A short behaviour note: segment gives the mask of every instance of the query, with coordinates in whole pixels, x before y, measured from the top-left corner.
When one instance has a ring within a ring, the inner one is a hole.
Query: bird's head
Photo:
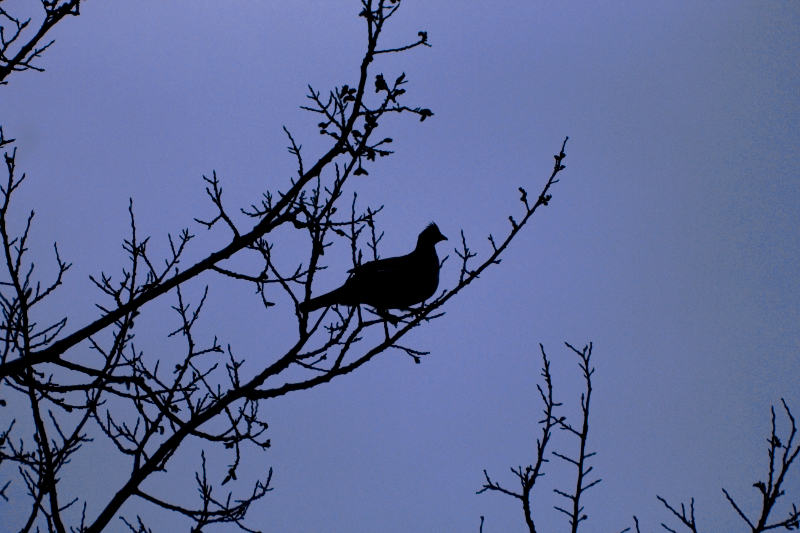
[[[443,236],[436,224],[431,222],[419,236],[417,246],[432,246],[443,240],[447,240],[446,236]]]

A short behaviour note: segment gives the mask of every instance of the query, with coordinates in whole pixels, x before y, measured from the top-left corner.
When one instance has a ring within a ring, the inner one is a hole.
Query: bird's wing
[[[356,275],[369,274],[374,274],[380,272],[387,272],[407,269],[412,258],[412,254],[402,256],[376,260],[358,266],[348,271]]]

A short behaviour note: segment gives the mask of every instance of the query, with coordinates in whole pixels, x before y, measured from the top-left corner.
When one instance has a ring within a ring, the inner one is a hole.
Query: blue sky
[[[594,471],[604,481],[586,495],[587,531],[621,531],[635,513],[648,532],[673,523],[654,495],[676,503],[695,497],[699,527],[731,530],[741,525],[719,490],[724,487],[750,510],[759,496],[751,484],[765,475],[770,406],[784,398],[800,416],[800,240],[798,206],[800,6],[797,2],[405,2],[384,36],[386,45],[405,44],[425,29],[432,47],[380,59],[372,68],[390,78],[406,72],[409,104],[430,108],[436,115],[423,123],[403,115],[380,124],[397,154],[373,164],[357,186],[363,204],[383,205],[384,257],[412,250],[417,234],[432,219],[449,238],[438,250],[451,256],[442,271],[442,287],[452,287],[459,276],[452,248],[463,228],[472,248],[486,255],[489,236],[508,232],[508,215],[520,215],[517,187],[535,191],[543,187],[564,137],[568,135],[566,169],[549,206],[539,211],[499,265],[448,305],[446,316],[414,332],[408,344],[432,352],[419,366],[401,353],[386,353],[361,370],[327,385],[265,404],[273,448],[245,459],[253,472],[274,468],[274,490],[251,511],[251,524],[266,531],[476,531],[482,514],[485,533],[525,528],[518,502],[494,493],[478,495],[485,469],[508,488],[516,482],[507,468],[533,462],[538,425],[539,342],[553,361],[556,399],[575,414],[581,385],[576,359],[562,344],[594,344],[595,379],[590,440]],[[52,311],[68,309],[71,331],[98,316],[89,276],[123,268],[128,199],[132,197],[141,233],[153,235],[153,250],[167,250],[166,234],[189,226],[196,235],[191,257],[201,258],[225,241],[223,233],[207,232],[192,221],[212,214],[201,177],[217,171],[229,206],[248,207],[266,190],[283,189],[295,170],[281,126],[289,128],[310,160],[326,148],[313,116],[300,110],[309,84],[321,91],[355,82],[365,35],[357,1],[320,2],[88,2],[55,30],[56,43],[40,62],[47,72],[16,74],[2,90],[0,109],[5,134],[18,140],[18,166],[29,178],[16,201],[19,225],[32,207],[37,212],[32,247],[45,271],[53,240],[73,267]],[[291,341],[287,301],[265,312],[249,288],[234,288],[209,275],[189,285],[193,295],[212,285],[205,327],[258,370]],[[567,527],[551,489],[571,486],[566,466],[551,460],[534,504],[543,530]],[[97,440],[90,467],[76,464],[76,486],[101,474],[97,493],[118,488],[114,472],[129,468]],[[167,301],[150,306],[140,323],[142,346],[168,353],[161,331],[171,317]],[[200,451],[187,446],[159,487],[182,487],[191,482]],[[315,291],[340,284],[347,265],[334,254]],[[788,484],[785,504],[800,499],[800,474]],[[570,452],[576,445],[560,434],[553,449]],[[132,504],[122,510],[128,517],[142,508]]]

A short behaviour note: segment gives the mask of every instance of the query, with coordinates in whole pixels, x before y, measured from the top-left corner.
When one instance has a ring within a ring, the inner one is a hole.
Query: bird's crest
[[[418,242],[428,242],[434,244],[442,240],[448,240],[442,234],[438,227],[434,222],[430,222],[420,235]]]

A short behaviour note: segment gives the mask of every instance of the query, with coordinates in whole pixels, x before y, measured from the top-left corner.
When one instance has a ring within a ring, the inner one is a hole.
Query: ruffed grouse
[[[300,310],[307,313],[317,309],[338,304],[353,306],[365,304],[380,310],[393,309],[405,309],[422,302],[434,295],[438,287],[440,263],[435,249],[435,244],[446,239],[435,224],[431,222],[419,236],[416,247],[409,255],[377,260],[360,265],[349,271],[352,275],[341,287],[321,296],[309,300],[300,304]]]

